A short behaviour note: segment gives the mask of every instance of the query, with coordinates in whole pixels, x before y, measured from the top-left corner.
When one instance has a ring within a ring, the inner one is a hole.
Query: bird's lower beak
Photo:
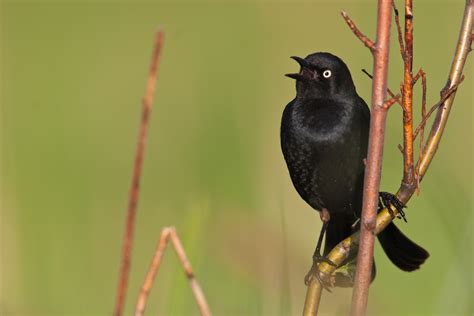
[[[304,76],[298,73],[289,73],[291,74],[286,74],[284,75],[290,78],[294,79],[298,81],[305,81],[309,79]]]

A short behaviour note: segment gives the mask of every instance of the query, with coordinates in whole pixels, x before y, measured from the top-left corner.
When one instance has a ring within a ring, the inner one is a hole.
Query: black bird
[[[354,231],[354,223],[360,218],[362,205],[363,181],[368,142],[370,112],[366,103],[357,93],[349,69],[341,59],[329,53],[321,52],[308,55],[305,59],[298,57],[291,57],[301,65],[300,73],[285,75],[296,80],[296,97],[284,109],[281,125],[281,147],[293,183],[298,193],[311,207],[320,212],[323,225],[313,259],[313,267],[305,278],[306,284],[314,276],[318,277],[317,266],[322,260],[329,262],[325,257],[331,249]],[[392,222],[378,237],[381,244],[389,259],[403,271],[412,271],[417,269],[429,256],[428,252],[407,238]],[[403,206],[393,194],[381,192],[381,201],[386,205],[391,203],[401,210]],[[325,245],[323,255],[319,251],[325,233]]]

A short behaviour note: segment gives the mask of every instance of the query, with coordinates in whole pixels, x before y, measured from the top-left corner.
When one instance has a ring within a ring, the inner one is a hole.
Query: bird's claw
[[[316,278],[323,288],[327,290],[327,291],[331,293],[330,287],[333,286],[330,281],[327,280],[327,276],[319,270],[319,264],[323,262],[324,262],[332,266],[337,266],[336,264],[327,258],[320,255],[315,254],[313,257],[313,264],[310,270],[306,275],[304,279],[305,285],[308,286],[314,278]]]
[[[313,267],[315,264],[319,266],[320,263],[324,262],[332,266],[336,267],[337,265],[332,261],[324,256],[323,256],[319,254],[314,254],[313,257]]]
[[[387,208],[393,219],[395,216],[391,207],[392,205],[398,212],[398,218],[402,218],[405,222],[407,222],[406,215],[405,217],[405,213],[402,209],[406,207],[395,195],[388,192],[379,192],[379,208],[384,209],[382,208]]]
[[[305,285],[309,286],[314,277],[315,278],[316,278],[323,288],[327,290],[328,292],[332,293],[331,289],[330,288],[332,285],[327,279],[326,275],[319,271],[318,265],[314,263],[310,270],[306,275],[304,279]]]

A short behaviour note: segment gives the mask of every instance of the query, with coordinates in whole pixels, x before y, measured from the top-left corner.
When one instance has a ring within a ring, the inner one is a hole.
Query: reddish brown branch
[[[400,98],[400,96],[399,94],[395,96],[393,96],[389,99],[384,102],[383,107],[388,110],[393,104],[399,102]]]
[[[191,265],[187,257],[178,235],[174,227],[164,227],[162,230],[156,251],[140,292],[135,311],[135,316],[142,316],[144,312],[148,298],[150,292],[156,275],[160,267],[164,253],[170,239],[180,261],[183,267],[201,314],[203,316],[210,316],[211,313],[203,292],[192,270]]]
[[[395,2],[396,1],[392,0],[392,6],[394,11],[395,17],[395,21],[397,29],[398,40],[400,49],[401,56],[403,61],[405,61],[406,58],[405,47],[402,32],[399,19],[399,12],[395,4]]]
[[[401,97],[397,94],[396,96],[391,90],[392,89],[387,88],[387,92],[391,98],[395,98],[395,102],[399,104],[399,105],[403,105],[402,104],[399,97]],[[373,77],[366,69],[362,69],[362,73],[363,72],[371,79],[373,79]]]
[[[352,31],[367,48],[369,48],[372,53],[374,53],[376,48],[374,42],[371,40],[360,31],[355,24],[350,18],[346,12],[342,10],[341,14],[349,27]]]
[[[423,75],[427,76],[426,75],[426,73],[424,73],[423,69],[420,68],[420,69],[414,77],[413,76],[412,84],[415,85],[422,76]]]
[[[148,80],[144,97],[142,101],[142,110],[141,121],[137,144],[132,178],[129,193],[129,198],[125,231],[123,243],[121,266],[114,315],[117,316],[122,316],[125,302],[129,275],[132,247],[134,232],[134,226],[139,195],[139,187],[147,134],[149,118],[152,107],[154,93],[164,35],[163,31],[159,31],[156,35],[155,40],[155,45],[149,70]]]
[[[365,171],[364,186],[360,231],[360,240],[357,258],[357,266],[353,290],[351,314],[355,316],[360,316],[365,315],[367,307],[368,295],[372,272],[375,232],[377,211],[383,152],[384,137],[387,109],[383,107],[386,96],[389,58],[391,17],[392,9],[390,0],[378,0],[378,6],[376,48],[373,50],[374,60],[374,76],[372,90],[372,96],[371,117],[368,148],[367,163]]]
[[[409,186],[415,185],[414,168],[414,157],[413,134],[413,76],[412,72],[413,64],[413,23],[412,0],[405,0],[405,37],[404,70],[404,79],[402,91],[403,117],[403,127],[404,141],[403,145],[404,151],[404,170],[402,182]]]

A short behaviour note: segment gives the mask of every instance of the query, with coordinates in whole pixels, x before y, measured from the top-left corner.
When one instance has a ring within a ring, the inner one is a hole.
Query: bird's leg
[[[399,214],[398,218],[403,218],[404,221],[407,222],[405,215],[405,213],[402,209],[406,207],[396,196],[396,195],[386,192],[379,192],[379,207],[380,209],[387,208],[392,217],[394,218],[395,216],[392,209],[392,205],[397,210]]]
[[[321,219],[323,223],[323,225],[320,233],[315,251],[313,255],[313,262],[312,266],[310,270],[305,277],[305,284],[309,285],[313,277],[316,277],[323,287],[330,292],[331,292],[329,288],[326,280],[323,280],[318,267],[321,262],[325,262],[333,266],[337,266],[332,261],[321,255],[321,251],[322,241],[327,228],[328,223],[330,219],[329,213],[327,209],[323,208],[320,214]]]
[[[330,219],[329,211],[325,208],[323,208],[320,214],[321,222],[322,220],[323,224],[318,240],[316,248],[313,255],[313,261],[317,263],[325,262],[331,265],[335,265],[334,263],[325,257],[321,255],[321,251],[322,241],[327,229],[328,224]]]

